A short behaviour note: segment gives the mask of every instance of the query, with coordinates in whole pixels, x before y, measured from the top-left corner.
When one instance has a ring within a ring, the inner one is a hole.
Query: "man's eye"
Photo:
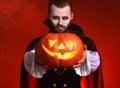
[[[67,17],[62,17],[63,20],[67,20],[69,18]]]
[[[59,20],[59,17],[55,16],[53,16],[53,19],[58,20]]]

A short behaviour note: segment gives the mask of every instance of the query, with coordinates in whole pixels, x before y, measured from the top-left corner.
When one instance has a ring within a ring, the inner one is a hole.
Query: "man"
[[[78,64],[74,65],[72,69],[66,68],[53,69],[51,70],[47,69],[47,66],[42,66],[44,65],[38,64],[35,60],[35,46],[39,41],[41,38],[42,37],[33,40],[28,46],[25,53],[21,69],[21,88],[31,88],[32,85],[33,87],[34,88],[104,88],[103,83],[102,73],[100,60],[100,56],[93,41],[90,38],[86,37],[81,29],[78,25],[71,23],[72,18],[73,20],[74,15],[72,11],[72,4],[71,0],[50,0],[48,8],[48,20],[47,18],[44,22],[50,29],[51,30],[48,32],[57,33],[71,32],[76,34],[81,38],[87,49],[85,50],[83,55],[83,59],[78,62]],[[31,76],[32,74],[32,79],[34,79],[34,86],[32,81],[31,83]]]

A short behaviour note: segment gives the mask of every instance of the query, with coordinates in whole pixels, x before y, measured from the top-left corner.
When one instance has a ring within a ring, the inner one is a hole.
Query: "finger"
[[[83,45],[85,50],[87,49],[87,45],[83,44],[85,45]]]
[[[81,62],[79,63],[74,65],[73,68],[78,67],[79,67],[84,63]]]

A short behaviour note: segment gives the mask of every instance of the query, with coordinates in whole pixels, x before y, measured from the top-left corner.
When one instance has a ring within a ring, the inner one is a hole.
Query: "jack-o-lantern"
[[[83,44],[83,43],[79,37],[75,34],[71,33],[50,33],[48,34],[41,39],[38,43],[36,49],[36,61],[42,65],[45,65],[49,67],[47,68],[52,68],[71,67],[77,63],[78,63],[78,61],[82,58],[84,49]]]

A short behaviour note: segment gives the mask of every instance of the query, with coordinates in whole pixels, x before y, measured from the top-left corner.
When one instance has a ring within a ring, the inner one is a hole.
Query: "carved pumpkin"
[[[53,68],[70,67],[78,63],[78,62],[82,57],[84,49],[83,44],[83,43],[79,37],[75,34],[71,33],[50,33],[48,34],[41,39],[38,43],[36,49],[36,58],[37,62],[43,65],[47,65],[49,69],[50,68]]]

